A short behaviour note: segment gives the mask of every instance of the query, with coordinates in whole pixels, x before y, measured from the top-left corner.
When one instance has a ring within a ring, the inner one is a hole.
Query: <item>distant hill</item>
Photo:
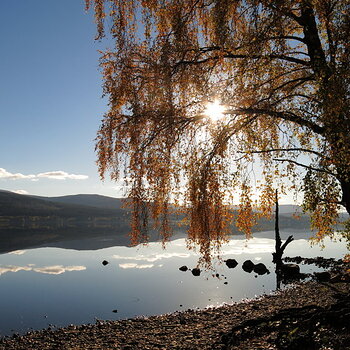
[[[54,197],[50,197],[27,195],[21,195],[8,191],[0,190],[0,201],[1,199],[1,194],[7,194],[9,199],[13,195],[13,199],[17,201],[26,198],[26,202],[29,203],[31,199],[36,199],[48,202],[60,203],[77,205],[82,206],[86,206],[98,208],[109,209],[122,209],[123,202],[124,198],[116,198],[102,195],[94,194],[85,194],[69,195]],[[302,211],[300,207],[296,205],[288,204],[286,205],[280,205],[279,210],[280,214],[289,214],[291,215],[296,213],[300,214]],[[47,204],[48,208],[51,204]],[[233,207],[234,211],[237,207]],[[46,206],[42,204],[44,207]],[[0,204],[1,207],[1,201]]]
[[[80,240],[88,238],[97,237],[102,238],[112,234],[117,242],[128,242],[127,234],[130,228],[127,212],[116,207],[111,208],[110,201],[106,200],[106,207],[96,205],[97,201],[87,196],[85,202],[92,205],[85,205],[77,204],[79,199],[83,202],[84,195],[80,196],[66,196],[66,203],[61,197],[56,201],[51,201],[49,197],[38,197],[18,194],[7,191],[0,191],[0,252],[4,252],[22,248],[38,246],[71,240]],[[69,197],[74,197],[72,201]]]
[[[57,197],[36,197],[44,200],[59,203],[73,204],[78,205],[90,206],[98,208],[111,209],[121,209],[122,204],[123,200],[120,198],[115,198],[101,195],[93,194],[80,194],[76,195],[69,195]]]
[[[67,220],[70,220],[69,228],[75,226],[71,224],[73,222],[80,227],[96,228],[101,227],[108,228],[113,228],[121,226],[129,228],[129,215],[127,211],[121,208],[123,199],[93,194],[85,194],[71,195],[56,197],[43,197],[17,194],[9,191],[0,190],[0,230],[10,227],[16,227],[20,224],[23,229],[37,227],[41,225],[46,227],[57,226],[57,218],[63,218],[63,226],[60,222],[60,227],[66,227]],[[310,230],[310,220],[308,215],[302,213],[300,207],[295,205],[279,205],[280,221],[280,229],[301,229]],[[263,218],[258,221],[257,226],[253,227],[254,232],[270,230],[274,230],[274,218],[268,220]],[[181,220],[180,216],[172,215],[171,220],[175,222]],[[234,224],[232,228],[232,233],[238,233]],[[236,215],[236,210],[233,210],[233,214]],[[296,219],[294,214],[300,217]]]
[[[300,214],[302,213],[302,209],[300,206],[296,205],[289,204],[281,205],[280,203],[279,208],[279,213],[282,214]],[[274,209],[275,211],[275,208]]]
[[[70,217],[93,216],[124,216],[124,211],[120,209],[120,201],[116,200],[114,208],[111,203],[113,198],[105,197],[111,200],[105,200],[106,206],[103,205],[104,196],[100,196],[88,195],[85,199],[85,195],[57,197],[41,197],[18,194],[7,191],[0,191],[0,216],[19,216],[23,215],[30,216],[51,216]],[[98,197],[102,197],[99,202]]]
[[[122,199],[92,194],[71,195],[58,197],[43,197],[17,194],[9,191],[0,190],[0,253],[17,249],[51,244],[56,245],[60,242],[64,247],[65,242],[75,240],[79,241],[92,239],[95,243],[98,241],[100,245],[111,244],[121,244],[126,245],[131,242],[127,235],[130,231],[129,212],[121,208]],[[280,205],[279,215],[280,229],[297,233],[298,230],[310,231],[310,221],[308,216],[301,213],[300,207],[292,205]],[[269,220],[261,218],[253,229],[254,233],[274,230],[274,216]],[[186,236],[187,226],[178,227],[176,223],[181,220],[181,216],[172,215],[170,219],[174,224],[174,229],[181,237]],[[150,229],[150,240],[155,241],[160,239],[158,231]],[[233,223],[231,230],[234,235],[242,235]],[[299,220],[294,217],[294,213],[300,215]],[[237,211],[233,209],[233,215],[237,215]],[[84,243],[87,248],[91,246]]]

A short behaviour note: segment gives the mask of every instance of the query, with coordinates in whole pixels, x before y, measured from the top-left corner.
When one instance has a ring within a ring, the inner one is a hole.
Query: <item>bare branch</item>
[[[290,35],[284,35],[286,36],[280,35],[282,36],[278,36],[270,37],[267,38],[263,41],[272,40],[280,40],[278,39],[287,40],[294,40],[299,41],[303,43],[305,43],[305,41],[302,37]]]
[[[267,6],[278,12],[279,12],[284,15],[294,20],[299,24],[302,25],[302,21],[300,17],[296,15],[291,11],[288,11],[279,6],[274,5],[271,1],[270,3],[266,3],[268,4]]]
[[[336,177],[336,174],[331,172],[331,171],[324,169],[317,168],[307,165],[303,164],[293,160],[287,159],[285,159],[273,158],[274,161],[287,162],[289,162],[301,167],[314,171],[326,173],[328,174]]]
[[[301,148],[278,148],[274,149],[271,149],[255,151],[251,151],[250,153],[255,153],[257,154],[262,153],[281,152],[294,152],[311,153],[323,158],[324,156],[322,153],[312,150]],[[249,152],[244,152],[240,151],[237,153],[247,153]]]
[[[237,114],[241,115],[246,114],[254,114],[267,115],[279,118],[283,120],[290,121],[304,127],[310,128],[314,133],[321,135],[325,133],[325,128],[309,120],[303,118],[291,112],[285,112],[275,111],[267,109],[249,108],[244,109],[239,109],[229,110],[224,113],[229,114]]]
[[[306,82],[314,80],[314,76],[310,76],[306,77],[302,77],[287,81],[284,83],[271,90],[271,91],[268,96],[262,99],[257,103],[259,103],[270,100],[276,92],[280,92],[284,88],[289,85],[294,84],[290,89],[291,90],[295,89],[299,86],[304,84]],[[292,94],[294,95],[290,95],[284,96],[273,103],[272,105],[275,105],[279,103],[285,99],[289,97],[298,96],[298,94]],[[306,96],[307,99],[310,96]]]
[[[297,72],[302,72],[308,69],[305,67],[301,67],[297,66],[299,67],[294,67],[294,68],[283,72],[279,74],[275,75],[268,79],[256,85],[256,88],[259,88],[274,81],[279,79],[280,78],[293,74]]]
[[[229,59],[227,58],[238,59],[250,59],[254,60],[261,59],[278,59],[280,60],[294,63],[308,67],[310,66],[310,62],[298,58],[280,54],[269,54],[265,55],[249,54],[236,54],[229,52],[222,55],[217,55],[205,58],[201,60],[197,59],[195,61],[191,60],[182,60],[175,63],[172,68],[176,69],[178,66],[185,65],[198,65],[206,63],[211,61],[215,61],[224,58]],[[218,51],[218,48],[213,50]]]

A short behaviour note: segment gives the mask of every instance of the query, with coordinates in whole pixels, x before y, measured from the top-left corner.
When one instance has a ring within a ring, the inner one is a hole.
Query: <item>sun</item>
[[[222,106],[218,100],[214,100],[214,102],[211,102],[207,103],[206,108],[204,112],[205,115],[209,117],[211,121],[216,122],[224,118],[225,116],[225,108],[223,105]]]

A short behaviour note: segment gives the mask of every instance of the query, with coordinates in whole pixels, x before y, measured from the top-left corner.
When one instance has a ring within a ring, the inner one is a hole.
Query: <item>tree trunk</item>
[[[282,245],[282,241],[280,236],[279,227],[279,215],[278,196],[278,192],[276,189],[275,200],[275,205],[276,209],[275,214],[275,252],[271,255],[273,255],[273,262],[276,263],[277,267],[278,267],[282,265],[282,256],[287,245],[292,241],[293,241],[293,237],[292,235],[288,237],[286,241]]]
[[[321,97],[324,114],[323,120],[324,130],[323,134],[331,146],[334,163],[337,170],[337,178],[341,185],[342,195],[341,203],[350,216],[350,162],[349,158],[350,150],[350,131],[349,114],[348,91],[348,86],[343,78],[338,75],[333,67],[328,64],[318,29],[315,11],[310,1],[304,0],[301,3],[301,15],[298,22],[303,26],[304,39],[310,59],[310,65],[314,73],[321,81],[319,93]]]
[[[340,183],[342,191],[342,197],[341,201],[344,206],[345,207],[348,214],[350,215],[350,178],[347,180],[340,180]]]

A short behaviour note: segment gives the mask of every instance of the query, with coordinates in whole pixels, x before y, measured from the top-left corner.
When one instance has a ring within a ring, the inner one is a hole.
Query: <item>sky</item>
[[[96,164],[95,139],[103,114],[108,111],[107,100],[102,98],[102,78],[99,68],[99,51],[112,43],[95,41],[96,29],[92,11],[85,13],[85,0],[0,0],[0,31],[1,35],[0,82],[0,189],[25,194],[45,196],[59,196],[86,193],[90,193],[118,197],[123,196],[123,188],[118,183],[112,182],[107,178],[103,183],[99,177]],[[282,202],[294,202],[289,195]]]
[[[94,193],[117,197],[122,195],[120,186],[108,180],[102,182],[99,178],[95,161],[94,140],[102,118],[107,109],[107,100],[102,98],[102,81],[98,63],[100,50],[107,44],[94,41],[96,30],[92,12],[85,13],[84,0],[2,0],[0,4],[0,31],[1,35],[0,96],[0,189],[44,196],[57,196],[82,193]]]

